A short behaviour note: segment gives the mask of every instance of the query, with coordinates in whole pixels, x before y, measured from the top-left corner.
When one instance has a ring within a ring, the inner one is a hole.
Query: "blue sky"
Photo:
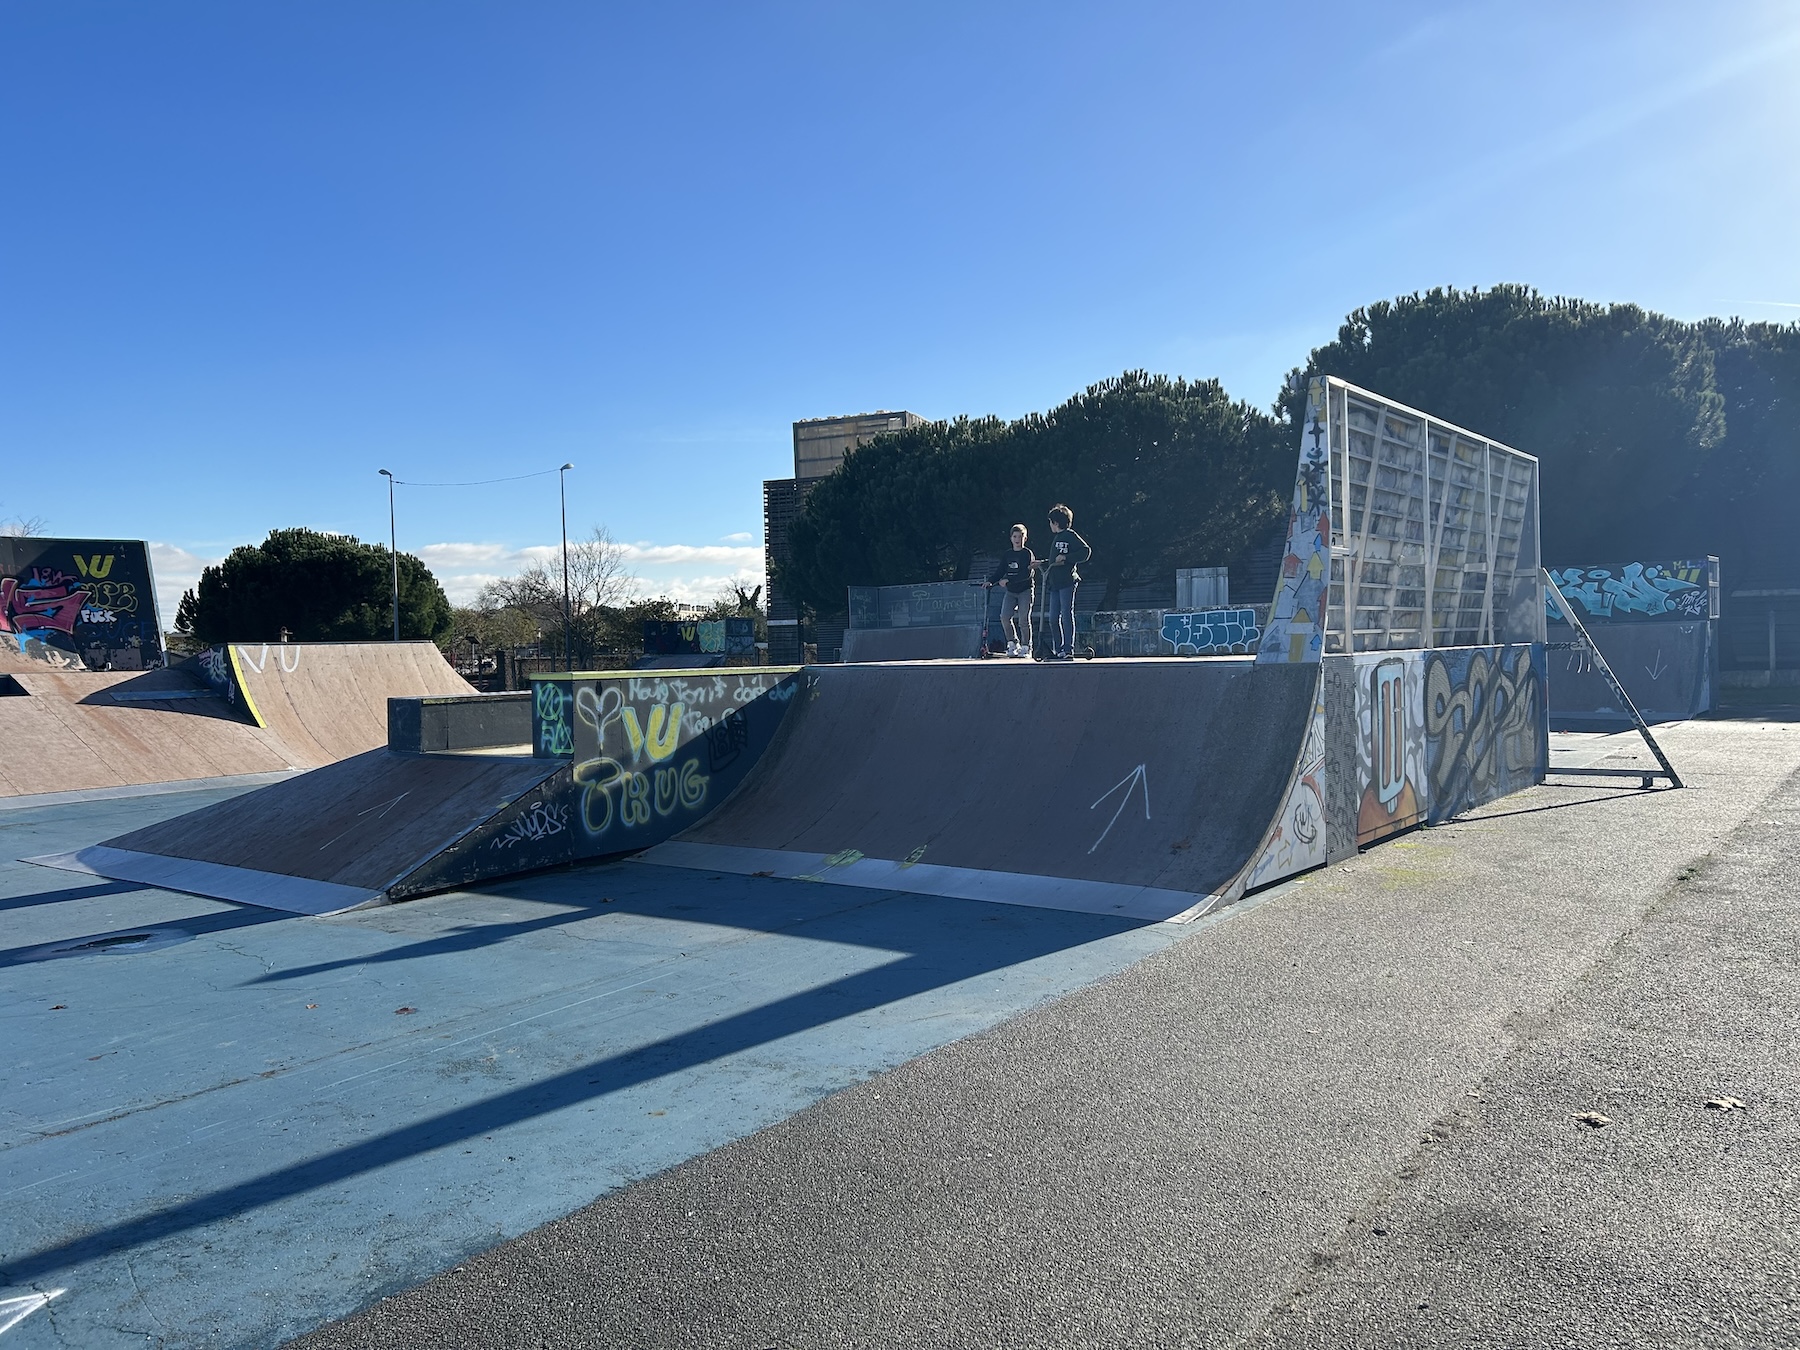
[[[1516,282],[1600,301],[1629,300],[1680,317],[1800,318],[1800,10],[1791,4],[902,4],[216,3],[8,0],[0,18],[0,516],[43,516],[54,533],[152,539],[165,602],[233,546],[296,523],[386,540],[385,466],[407,480],[467,482],[577,463],[569,478],[571,533],[605,523],[650,591],[704,599],[732,577],[760,577],[760,480],[790,472],[792,420],[876,408],[1016,416],[1129,367],[1208,378],[1261,405],[1354,306],[1433,285]],[[401,488],[399,543],[427,557],[456,599],[557,540],[555,475],[479,488]]]

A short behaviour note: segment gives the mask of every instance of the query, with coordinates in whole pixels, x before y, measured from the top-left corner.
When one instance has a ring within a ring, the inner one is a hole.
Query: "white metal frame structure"
[[[1324,649],[1331,653],[1545,641],[1544,611],[1539,582],[1539,465],[1535,457],[1331,377],[1326,382],[1331,511],[1331,560]]]

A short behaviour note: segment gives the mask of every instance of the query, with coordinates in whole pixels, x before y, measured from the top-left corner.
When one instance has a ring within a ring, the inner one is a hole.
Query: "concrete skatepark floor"
[[[12,1058],[0,1137],[0,1299],[66,1291],[4,1333],[4,1346],[268,1345],[301,1334],[304,1346],[873,1345],[1772,1343],[1792,1319],[1795,1067],[1785,1053],[1800,1015],[1786,896],[1800,824],[1800,725],[1721,721],[1670,728],[1665,743],[1692,787],[1679,793],[1588,783],[1536,788],[1258,897],[1196,928],[635,866],[586,867],[321,921],[0,864],[0,1012]],[[74,848],[204,801],[186,793],[0,813],[4,858]]]

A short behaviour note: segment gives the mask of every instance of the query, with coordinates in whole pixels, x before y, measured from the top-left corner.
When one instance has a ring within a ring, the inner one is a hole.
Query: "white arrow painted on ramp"
[[[409,790],[379,806],[368,808],[358,814],[355,822],[320,846],[319,851],[323,851],[356,829],[362,822],[362,818],[374,814],[376,820],[381,819],[409,794]]]
[[[1090,806],[1090,811],[1095,809],[1114,794],[1124,789],[1118,807],[1102,834],[1088,852],[1094,853],[1107,836],[1130,800],[1134,786],[1141,786],[1144,809],[1144,817],[1147,821],[1151,819],[1148,791],[1146,766],[1140,763],[1119,783],[1105,793]]]
[[[1654,669],[1648,666],[1644,667],[1652,680],[1658,680],[1661,674],[1666,672],[1669,667],[1662,662],[1660,648],[1656,656]]]
[[[0,1299],[0,1334],[4,1334],[35,1312],[66,1292],[63,1288],[21,1297]]]

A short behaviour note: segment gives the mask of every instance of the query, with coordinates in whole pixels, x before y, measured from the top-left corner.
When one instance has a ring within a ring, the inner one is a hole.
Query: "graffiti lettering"
[[[0,536],[0,630],[21,653],[55,666],[82,666],[94,670],[140,670],[164,664],[160,631],[151,590],[147,552],[143,544],[96,545],[94,541]]]
[[[1256,623],[1254,610],[1247,608],[1167,613],[1162,618],[1161,636],[1181,655],[1243,654],[1254,651],[1261,638],[1261,631]]]
[[[650,822],[649,781],[645,774],[630,771],[623,780],[624,794],[620,813],[622,822],[627,828],[643,826]]]
[[[717,773],[736,760],[749,744],[748,724],[742,715],[736,712],[730,712],[707,730],[705,734],[710,772]]]
[[[110,574],[115,560],[113,555],[90,555],[86,557],[79,554],[72,555],[78,571],[85,578],[91,578],[95,580],[103,580]]]
[[[549,681],[535,681],[534,685],[535,697],[535,712],[539,729],[538,752],[544,755],[562,757],[574,753],[571,731],[567,718],[568,692],[561,684]]]
[[[506,831],[492,840],[490,848],[501,851],[509,850],[521,842],[539,842],[562,833],[566,828],[569,814],[567,806],[540,800],[529,805],[521,816],[512,822]]]
[[[1529,647],[1502,648],[1492,657],[1486,649],[1427,653],[1424,683],[1424,712],[1431,786],[1431,818],[1436,823],[1532,782],[1541,766],[1543,705],[1541,684]]]
[[[87,597],[74,578],[54,568],[32,567],[24,581],[14,577],[0,578],[0,631],[15,632],[28,636],[51,632],[72,635]]]
[[[672,755],[680,742],[684,705],[678,702],[671,705],[656,704],[649,709],[647,731],[640,726],[636,709],[627,705],[621,709],[621,716],[634,760],[640,759],[646,750],[652,763],[662,762]]]
[[[1564,597],[1583,611],[1581,618],[1609,620],[1666,617],[1688,619],[1709,617],[1709,564],[1702,562],[1632,563],[1622,566],[1568,567],[1551,571],[1554,581]],[[1553,621],[1562,619],[1553,596],[1546,596],[1547,614]]]

